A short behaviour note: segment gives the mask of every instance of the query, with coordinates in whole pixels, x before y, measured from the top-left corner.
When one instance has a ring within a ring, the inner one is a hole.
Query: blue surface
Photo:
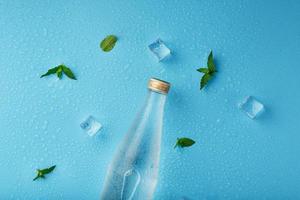
[[[98,199],[100,194],[107,167],[117,146],[146,97],[146,85],[149,78],[154,76],[172,82],[172,87],[167,101],[162,147],[160,177],[155,200],[178,199],[183,196],[193,199],[300,199],[300,135],[300,105],[300,69],[299,65],[300,51],[300,1],[281,1],[159,1],[74,1],[22,1],[0,1],[0,128],[0,199]],[[216,77],[204,91],[199,92],[199,82],[201,75],[195,69],[204,66],[210,49],[214,50],[218,71]],[[256,120],[251,120],[236,106],[247,95],[253,95],[266,105],[266,112]],[[49,68],[62,63],[72,68],[79,80],[75,81],[65,78],[59,82],[55,77],[39,78]],[[160,64],[147,46],[159,37],[164,40],[173,53],[172,57]],[[105,126],[97,138],[90,137],[80,129],[79,123],[91,113]],[[101,52],[99,42],[108,34],[116,34],[120,39],[110,53]],[[47,167],[55,163],[58,169],[45,180],[32,182],[36,168]],[[191,137],[198,142],[192,147],[181,151],[172,149],[177,138],[183,136]]]

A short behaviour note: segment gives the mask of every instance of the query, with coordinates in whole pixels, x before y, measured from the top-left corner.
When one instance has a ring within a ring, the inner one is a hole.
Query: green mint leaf
[[[56,73],[58,78],[61,79],[62,77],[62,68],[60,66]]]
[[[67,67],[64,65],[60,65],[62,68],[62,70],[66,76],[70,78],[70,79],[77,80],[75,76],[71,70],[71,69]]]
[[[211,51],[208,57],[207,66],[210,73],[212,73],[216,72],[216,70],[213,59],[213,55],[212,51]]]
[[[52,68],[47,71],[48,72],[44,74],[39,78],[53,74],[56,74],[59,79],[63,78],[62,77],[63,72],[65,75],[71,79],[76,80],[76,78],[72,71],[71,70],[71,69],[62,64],[56,67]]]
[[[107,52],[111,51],[114,47],[116,42],[117,42],[118,38],[116,36],[112,35],[109,35],[105,38],[104,38],[100,44],[101,49],[105,52]]]
[[[196,70],[200,72],[203,73],[209,73],[209,69],[207,68],[200,68]]]
[[[204,88],[205,84],[206,86],[207,84],[212,77],[212,75],[211,75],[207,73],[206,75],[205,73],[201,79],[200,86],[200,90]]]
[[[48,168],[42,169],[37,169],[37,174],[35,178],[32,180],[34,181],[40,178],[45,179],[45,175],[50,173],[55,169],[56,165],[52,166]]]
[[[174,148],[178,147],[182,148],[192,146],[195,142],[195,141],[189,138],[184,137],[182,138],[177,138],[177,141],[174,147]]]
[[[41,75],[40,79],[41,78],[52,74],[55,74],[59,68],[60,67],[56,67],[49,69],[45,74]]]
[[[56,165],[52,166],[50,168],[46,168],[39,171],[43,174],[43,175],[51,173],[54,169],[55,169]]]
[[[204,74],[201,79],[200,84],[200,90],[203,89],[212,78],[215,74],[217,71],[215,67],[215,65],[213,59],[213,55],[212,51],[211,51],[208,57],[207,64],[207,68],[200,68],[196,70],[202,73],[204,73]]]

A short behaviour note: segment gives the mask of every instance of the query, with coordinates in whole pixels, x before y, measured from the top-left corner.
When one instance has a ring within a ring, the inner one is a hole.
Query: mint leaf
[[[66,65],[61,65],[63,71],[65,75],[71,79],[76,80],[77,80],[75,76],[71,70],[71,69],[65,66]]]
[[[49,167],[51,168],[46,168],[39,171],[41,171],[43,175],[51,173],[55,168],[57,166],[55,165],[53,166]]]
[[[118,38],[116,36],[112,35],[109,35],[105,38],[104,38],[100,44],[101,49],[105,52],[109,52],[110,51],[114,48],[115,44],[116,43]]]
[[[200,90],[204,88],[204,87],[209,81],[212,77],[213,76],[207,73],[206,74],[205,73],[201,79],[200,86]]]
[[[56,74],[59,79],[63,78],[62,77],[63,72],[65,75],[71,79],[76,80],[76,78],[74,74],[73,73],[70,68],[66,67],[64,64],[61,64],[56,67],[52,68],[47,71],[48,72],[44,74],[39,78],[53,74]]]
[[[56,72],[58,78],[61,79],[62,77],[62,68],[58,68],[58,70]]]
[[[56,67],[49,69],[45,74],[41,75],[40,79],[41,78],[52,74],[55,74],[57,71],[59,67]]]
[[[32,180],[34,181],[40,178],[43,178],[44,179],[46,174],[49,174],[50,173],[55,169],[56,165],[52,166],[48,168],[42,169],[37,169],[37,174],[35,178]]]
[[[208,57],[207,66],[210,72],[211,73],[217,72],[216,71],[216,70],[213,59],[213,55],[212,51],[211,51]]]
[[[212,51],[211,51],[208,57],[207,64],[207,68],[200,68],[196,70],[199,72],[204,73],[204,74],[201,79],[200,84],[200,90],[203,89],[212,78],[215,74],[217,71],[215,67],[215,65],[213,59],[213,55]]]
[[[182,148],[192,146],[195,142],[195,141],[189,138],[184,137],[182,138],[177,138],[177,141],[174,147],[174,148],[178,147]]]
[[[209,73],[209,70],[206,68],[200,68],[196,70],[200,72],[203,73]]]

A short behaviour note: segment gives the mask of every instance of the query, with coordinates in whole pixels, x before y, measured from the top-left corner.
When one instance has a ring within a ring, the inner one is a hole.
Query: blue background
[[[190,199],[300,199],[300,125],[299,121],[300,109],[300,69],[299,65],[300,51],[300,1],[261,1],[257,0],[239,1],[178,1],[70,1],[0,0],[0,7],[0,199],[99,199],[107,167],[117,146],[146,97],[146,87],[149,77],[156,77],[172,82],[172,87],[166,105],[162,146],[160,176],[155,198],[159,200],[179,199],[184,196]],[[247,95],[253,95],[266,105],[266,112],[256,120],[251,120],[237,108],[237,104]],[[206,65],[207,56],[210,50],[214,51],[218,72],[215,78],[205,90],[199,91],[200,74],[195,69]],[[173,57],[159,64],[147,46],[159,37],[172,49]],[[79,79],[75,81],[65,78],[58,80],[55,76],[39,79],[41,74],[62,62],[71,68]],[[89,137],[79,126],[80,122],[91,113],[105,126],[98,137]],[[119,39],[114,49],[108,53],[101,52],[99,42],[108,34],[116,34]],[[176,138],[184,136],[193,138],[197,143],[190,148],[179,150],[172,149]],[[57,164],[56,170],[44,180],[32,182],[36,168],[43,168]]]

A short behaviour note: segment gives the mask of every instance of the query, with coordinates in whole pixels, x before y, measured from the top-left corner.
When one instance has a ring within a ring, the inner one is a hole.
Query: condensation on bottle
[[[152,200],[158,180],[158,175],[160,155],[160,150],[163,122],[164,107],[168,91],[170,87],[170,83],[154,78],[150,78],[148,85],[148,94],[144,105],[137,115],[129,130],[120,144],[108,169],[100,200]]]

